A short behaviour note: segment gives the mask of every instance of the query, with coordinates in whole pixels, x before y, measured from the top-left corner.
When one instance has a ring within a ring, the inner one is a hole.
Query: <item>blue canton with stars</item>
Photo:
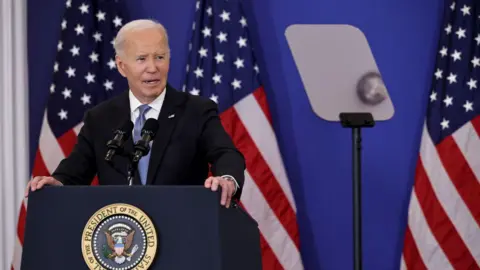
[[[48,121],[55,137],[59,137],[82,122],[85,111],[106,100],[128,89],[127,80],[120,75],[116,68],[113,40],[120,27],[127,22],[126,10],[121,1],[106,0],[88,1],[67,0],[65,6],[65,12],[59,29],[61,32],[57,47],[57,54],[53,69],[53,79],[50,89],[50,95],[47,107]]]
[[[443,25],[437,57],[432,89],[430,93],[427,116],[427,125],[430,136],[435,144],[440,143],[445,137],[449,136],[462,126],[476,117],[480,115],[480,91],[478,83],[480,68],[480,2],[473,1],[452,1],[445,12]]]
[[[242,8],[241,0],[204,0],[196,2],[195,11],[195,20],[192,26],[192,36],[189,46],[189,56],[186,68],[187,76],[183,90],[195,95],[200,95],[209,98],[217,103],[221,113],[231,107],[242,98],[250,94],[260,86],[258,75],[259,71],[253,51],[252,44],[249,35],[247,20]]]

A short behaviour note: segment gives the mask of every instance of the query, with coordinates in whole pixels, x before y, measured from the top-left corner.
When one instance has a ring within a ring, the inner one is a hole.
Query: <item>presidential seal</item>
[[[86,263],[90,269],[130,270],[131,269],[148,269],[152,263],[156,253],[157,247],[157,235],[154,225],[148,216],[141,210],[131,205],[125,204],[111,204],[102,208],[92,215],[88,221],[83,231],[81,244],[83,256]]]

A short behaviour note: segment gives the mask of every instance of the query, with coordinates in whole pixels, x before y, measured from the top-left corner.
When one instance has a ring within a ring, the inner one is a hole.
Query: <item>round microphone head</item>
[[[153,118],[148,118],[150,119],[147,119],[142,129],[141,133],[142,135],[146,133],[148,133],[152,139],[154,138],[159,127],[158,121],[157,120]]]

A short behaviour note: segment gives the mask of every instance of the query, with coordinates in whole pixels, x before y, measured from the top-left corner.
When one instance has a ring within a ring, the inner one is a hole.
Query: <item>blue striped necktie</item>
[[[137,142],[141,137],[141,131],[146,120],[145,114],[146,114],[151,107],[146,104],[142,105],[138,107],[140,113],[135,122],[134,129],[134,141]],[[147,155],[143,156],[139,161],[138,166],[138,170],[142,184],[145,185],[147,176],[149,160],[150,158],[150,150]]]

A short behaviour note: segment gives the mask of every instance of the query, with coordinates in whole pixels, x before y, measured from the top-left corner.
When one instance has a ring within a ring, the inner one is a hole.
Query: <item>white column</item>
[[[25,185],[29,178],[29,167],[28,154],[29,150],[28,139],[28,105],[27,42],[26,0],[1,0],[0,5],[0,178],[0,237],[1,241],[0,250],[0,269],[10,269],[17,241],[17,223],[20,206],[22,202]]]

